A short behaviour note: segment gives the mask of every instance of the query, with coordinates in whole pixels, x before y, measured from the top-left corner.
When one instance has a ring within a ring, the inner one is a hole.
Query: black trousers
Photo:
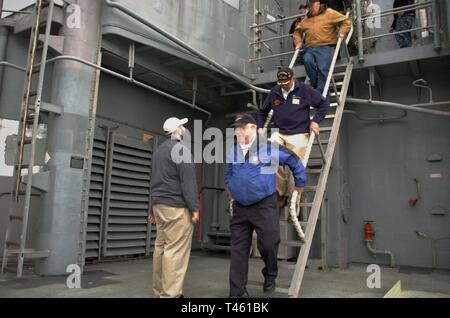
[[[251,206],[243,206],[235,201],[233,208],[234,212],[230,223],[231,237],[231,246],[230,283],[230,296],[239,296],[243,295],[248,281],[248,262],[252,241],[253,230],[257,232],[257,246],[265,265],[262,271],[265,280],[274,282],[278,273],[277,258],[280,239],[280,224],[279,226],[280,215],[277,200],[277,194],[275,193]]]

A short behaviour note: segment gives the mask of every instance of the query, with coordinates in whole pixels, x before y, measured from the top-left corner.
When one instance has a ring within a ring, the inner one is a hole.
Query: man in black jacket
[[[305,17],[307,13],[308,9],[308,5],[304,4],[303,4],[299,6],[298,11],[299,9],[298,13],[302,15],[292,22],[291,26],[290,27],[289,34],[294,34],[296,28]],[[303,52],[301,51],[298,56],[297,60],[297,64],[300,65],[304,65],[303,54]],[[294,49],[295,48],[295,44],[293,44]]]
[[[183,150],[184,154],[191,152],[181,142],[186,131],[184,125],[189,121],[185,119],[181,120],[172,116],[164,123],[164,131],[170,138],[160,145],[153,154],[151,185],[151,191],[152,213],[148,220],[157,226],[157,234],[153,256],[153,291],[156,298],[177,298],[182,297],[184,279],[188,266],[191,248],[193,229],[193,225],[199,221],[199,207],[195,168],[193,161],[183,162],[175,157]]]
[[[304,4],[303,4],[299,6],[298,11],[299,9],[298,14],[302,15],[304,16],[297,17],[297,19],[292,22],[289,32],[289,34],[294,34],[295,30],[297,26],[303,19],[306,15],[308,9],[308,5]]]

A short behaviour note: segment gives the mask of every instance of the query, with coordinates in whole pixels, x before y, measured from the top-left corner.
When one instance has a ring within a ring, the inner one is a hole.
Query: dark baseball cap
[[[279,69],[277,73],[277,80],[278,78],[277,84],[281,86],[282,85],[287,85],[292,78],[293,78],[294,74],[292,69],[288,67],[283,67]]]
[[[248,124],[252,124],[257,125],[255,118],[251,115],[246,113],[241,114],[237,115],[232,125],[232,127],[236,128],[238,127],[242,127]]]

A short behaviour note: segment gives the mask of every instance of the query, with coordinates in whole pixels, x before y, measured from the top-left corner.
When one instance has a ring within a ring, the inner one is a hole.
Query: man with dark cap
[[[234,212],[230,223],[231,237],[230,290],[230,298],[249,297],[246,288],[248,277],[248,260],[252,241],[253,231],[257,232],[257,246],[265,265],[262,271],[264,278],[263,290],[268,293],[275,290],[275,282],[278,272],[277,262],[278,248],[280,240],[279,211],[277,204],[275,170],[278,165],[287,165],[294,174],[296,191],[302,193],[306,180],[305,170],[299,158],[291,151],[276,144],[269,143],[258,137],[256,120],[250,114],[242,114],[237,116],[233,124],[235,130],[236,142],[229,152],[227,158],[227,166],[225,180],[228,195],[234,200],[233,207]]]
[[[298,9],[299,10],[298,13],[303,16],[297,17],[292,23],[290,28],[289,33],[293,35],[297,27],[300,23],[305,17],[308,9],[308,5],[304,4],[301,4]],[[303,52],[300,52],[297,61],[298,65],[304,65],[303,58]],[[295,48],[295,44],[293,44],[294,49]]]
[[[322,94],[326,83],[332,60],[332,47],[336,45],[338,40],[337,32],[339,28],[339,37],[343,39],[347,35],[351,28],[351,20],[344,15],[334,10],[327,7],[326,0],[309,0],[309,10],[307,16],[297,27],[294,36],[294,41],[297,50],[305,46],[305,52],[303,55],[304,63],[306,72],[311,81],[311,85]],[[306,41],[303,45],[303,37]]]
[[[289,34],[293,34],[298,24],[302,21],[306,14],[308,9],[308,5],[304,4],[301,4],[298,9],[298,14],[302,15],[292,22],[290,29]]]
[[[280,69],[277,74],[278,81],[277,86],[273,87],[264,102],[262,107],[259,112],[257,120],[259,132],[263,133],[263,126],[269,112],[273,109],[274,113],[273,119],[274,123],[273,127],[280,131],[271,134],[271,141],[286,147],[295,153],[303,160],[308,143],[310,131],[313,131],[316,135],[320,135],[320,123],[325,117],[330,107],[328,99],[323,98],[318,91],[300,81],[296,80],[292,69],[286,67]],[[279,195],[280,207],[284,206],[291,195],[293,191],[293,179],[291,174],[285,171],[280,167],[277,176],[277,190]],[[312,106],[318,110],[312,120],[310,118],[310,107]]]

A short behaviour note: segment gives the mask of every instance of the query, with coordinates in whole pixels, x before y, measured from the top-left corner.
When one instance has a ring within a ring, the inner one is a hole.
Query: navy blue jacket
[[[264,102],[262,107],[259,112],[257,118],[258,128],[262,128],[268,113],[273,109],[274,113],[273,122],[274,120],[274,128],[278,128],[281,133],[290,135],[310,132],[310,106],[318,109],[313,119],[314,122],[319,123],[325,118],[330,106],[328,99],[326,99],[316,90],[310,86],[296,80],[294,90],[288,95],[287,100],[285,100],[280,86],[273,87]]]
[[[276,189],[276,172],[279,165],[283,166],[287,165],[293,173],[296,187],[304,187],[306,182],[306,175],[304,167],[300,159],[296,154],[284,147],[280,146],[275,147],[272,143],[264,141],[258,146],[258,140],[257,138],[244,159],[242,150],[237,143],[233,146],[227,158],[227,164],[225,178],[225,183],[231,193],[233,199],[242,205],[246,206],[250,206],[275,193]]]

